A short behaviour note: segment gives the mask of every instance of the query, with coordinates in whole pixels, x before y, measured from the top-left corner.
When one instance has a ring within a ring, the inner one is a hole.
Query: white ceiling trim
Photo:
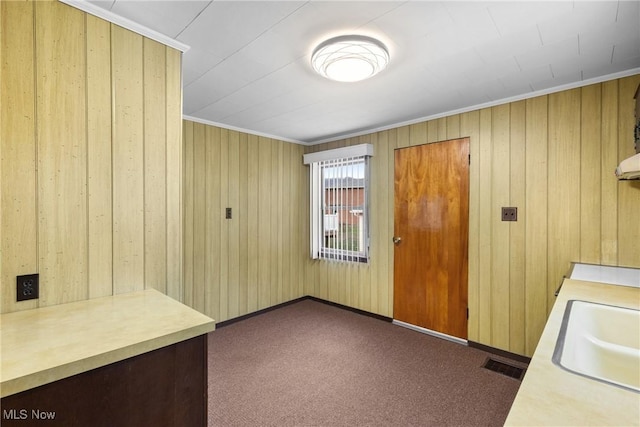
[[[498,100],[437,114],[419,118],[413,120],[392,124],[355,133],[345,134],[340,136],[304,143],[306,145],[315,145],[371,134],[400,127],[437,119],[454,115],[519,101],[568,90],[608,81],[635,75],[640,73],[640,68],[635,68],[629,70],[568,84],[532,92],[526,94]]]
[[[191,48],[187,45],[165,35],[125,18],[115,14],[107,10],[82,0],[58,0],[61,2],[90,14],[132,31],[143,36],[161,43],[168,46],[176,49],[184,53]]]
[[[258,132],[254,130],[241,128],[215,122],[183,114],[183,119],[220,128],[244,133],[256,136],[269,138],[281,141],[303,145],[314,145],[307,142],[297,140],[269,134]]]

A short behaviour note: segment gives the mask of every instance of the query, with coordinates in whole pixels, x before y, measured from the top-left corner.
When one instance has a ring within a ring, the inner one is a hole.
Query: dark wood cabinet
[[[156,426],[180,426],[191,427],[207,425],[207,335],[202,335],[184,341],[63,379],[3,398],[1,402],[2,426],[104,426]]]

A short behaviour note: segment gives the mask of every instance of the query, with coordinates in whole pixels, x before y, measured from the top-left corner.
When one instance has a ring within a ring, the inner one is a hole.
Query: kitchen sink
[[[552,360],[557,365],[573,373],[640,393],[640,310],[570,299],[567,305]]]

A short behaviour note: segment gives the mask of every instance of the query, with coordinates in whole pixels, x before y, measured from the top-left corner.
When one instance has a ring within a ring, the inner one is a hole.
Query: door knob
[[[395,236],[392,239],[393,243],[397,245],[398,244],[401,242],[401,237]]]

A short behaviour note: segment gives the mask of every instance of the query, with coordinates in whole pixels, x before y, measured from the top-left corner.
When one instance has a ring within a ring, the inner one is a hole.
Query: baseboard
[[[325,304],[329,305],[349,311],[362,315],[380,320],[391,323],[393,320],[392,318],[362,310],[337,303],[315,297],[311,296],[308,296],[304,299],[309,299]]]
[[[250,313],[224,321],[222,321],[216,324],[216,329],[227,326],[240,321],[284,307],[305,300],[311,300],[336,307],[362,315],[391,323],[393,319],[385,316],[380,315],[344,305],[308,295],[285,302]]]
[[[481,350],[509,359],[519,362],[529,364],[532,358],[525,356],[521,355],[496,348],[475,342],[471,341],[468,341],[468,346],[474,348]]]
[[[308,299],[313,298],[308,296],[304,296],[299,298],[285,302],[272,306],[250,313],[227,320],[216,323],[216,329],[223,327],[228,326],[234,323],[254,317],[277,309],[283,307]]]

